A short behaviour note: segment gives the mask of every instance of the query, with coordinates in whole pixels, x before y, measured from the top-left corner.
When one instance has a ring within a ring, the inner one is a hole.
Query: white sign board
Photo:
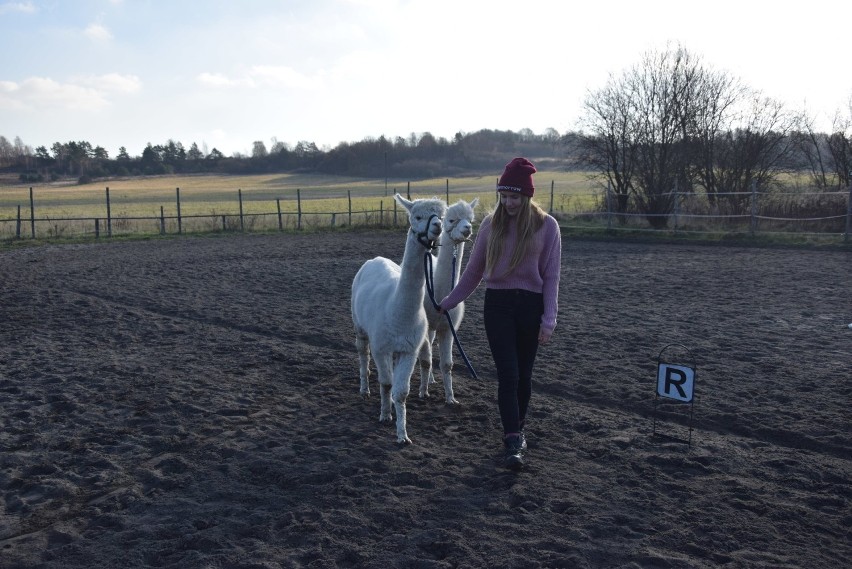
[[[694,369],[686,366],[664,363],[660,363],[658,367],[658,374],[657,393],[659,396],[678,400],[685,402],[690,402],[693,398],[693,394],[695,373]]]

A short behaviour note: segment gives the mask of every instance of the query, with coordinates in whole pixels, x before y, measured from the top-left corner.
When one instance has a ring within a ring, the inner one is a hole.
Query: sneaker
[[[521,450],[526,451],[528,447],[526,439],[524,434],[522,431],[519,433],[520,445]]]
[[[504,440],[505,448],[504,462],[507,468],[514,470],[518,470],[522,469],[524,465],[523,456],[523,452],[525,440],[520,436],[515,436]]]

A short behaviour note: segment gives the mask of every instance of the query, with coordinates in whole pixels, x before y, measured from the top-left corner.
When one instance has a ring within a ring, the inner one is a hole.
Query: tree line
[[[452,175],[477,169],[494,173],[515,153],[537,157],[544,160],[562,160],[565,146],[559,133],[551,128],[539,135],[528,129],[517,131],[481,130],[474,133],[457,133],[452,140],[434,136],[429,132],[391,139],[383,136],[350,143],[343,142],[333,148],[320,149],[314,142],[300,141],[294,147],[273,138],[269,147],[262,141],[254,141],[250,155],[234,154],[228,157],[215,148],[208,152],[194,142],[187,148],[183,143],[171,139],[161,144],[148,144],[138,156],[131,156],[124,146],[113,159],[104,148],[85,141],[56,142],[49,148],[41,145],[33,150],[16,137],[13,144],[0,135],[0,170],[18,174],[21,182],[35,183],[75,177],[83,184],[102,177],[200,173],[247,174],[299,171],[377,178],[388,177],[408,179]]]

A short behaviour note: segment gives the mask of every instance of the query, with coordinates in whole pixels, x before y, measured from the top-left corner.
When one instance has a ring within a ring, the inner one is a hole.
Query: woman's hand
[[[540,328],[538,338],[539,344],[545,345],[549,342],[553,332],[543,329],[545,328]]]

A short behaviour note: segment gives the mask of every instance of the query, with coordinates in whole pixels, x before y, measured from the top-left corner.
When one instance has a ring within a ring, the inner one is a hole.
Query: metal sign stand
[[[663,347],[656,358],[658,363],[653,414],[653,430],[652,435],[688,444],[691,449],[694,412],[694,395],[696,379],[696,371],[695,360],[690,349],[682,344],[673,343]],[[657,421],[658,407],[661,398],[689,405],[688,432],[688,438],[683,438],[657,431]],[[673,347],[680,347],[688,354],[691,365],[676,364],[663,361],[663,353]]]

